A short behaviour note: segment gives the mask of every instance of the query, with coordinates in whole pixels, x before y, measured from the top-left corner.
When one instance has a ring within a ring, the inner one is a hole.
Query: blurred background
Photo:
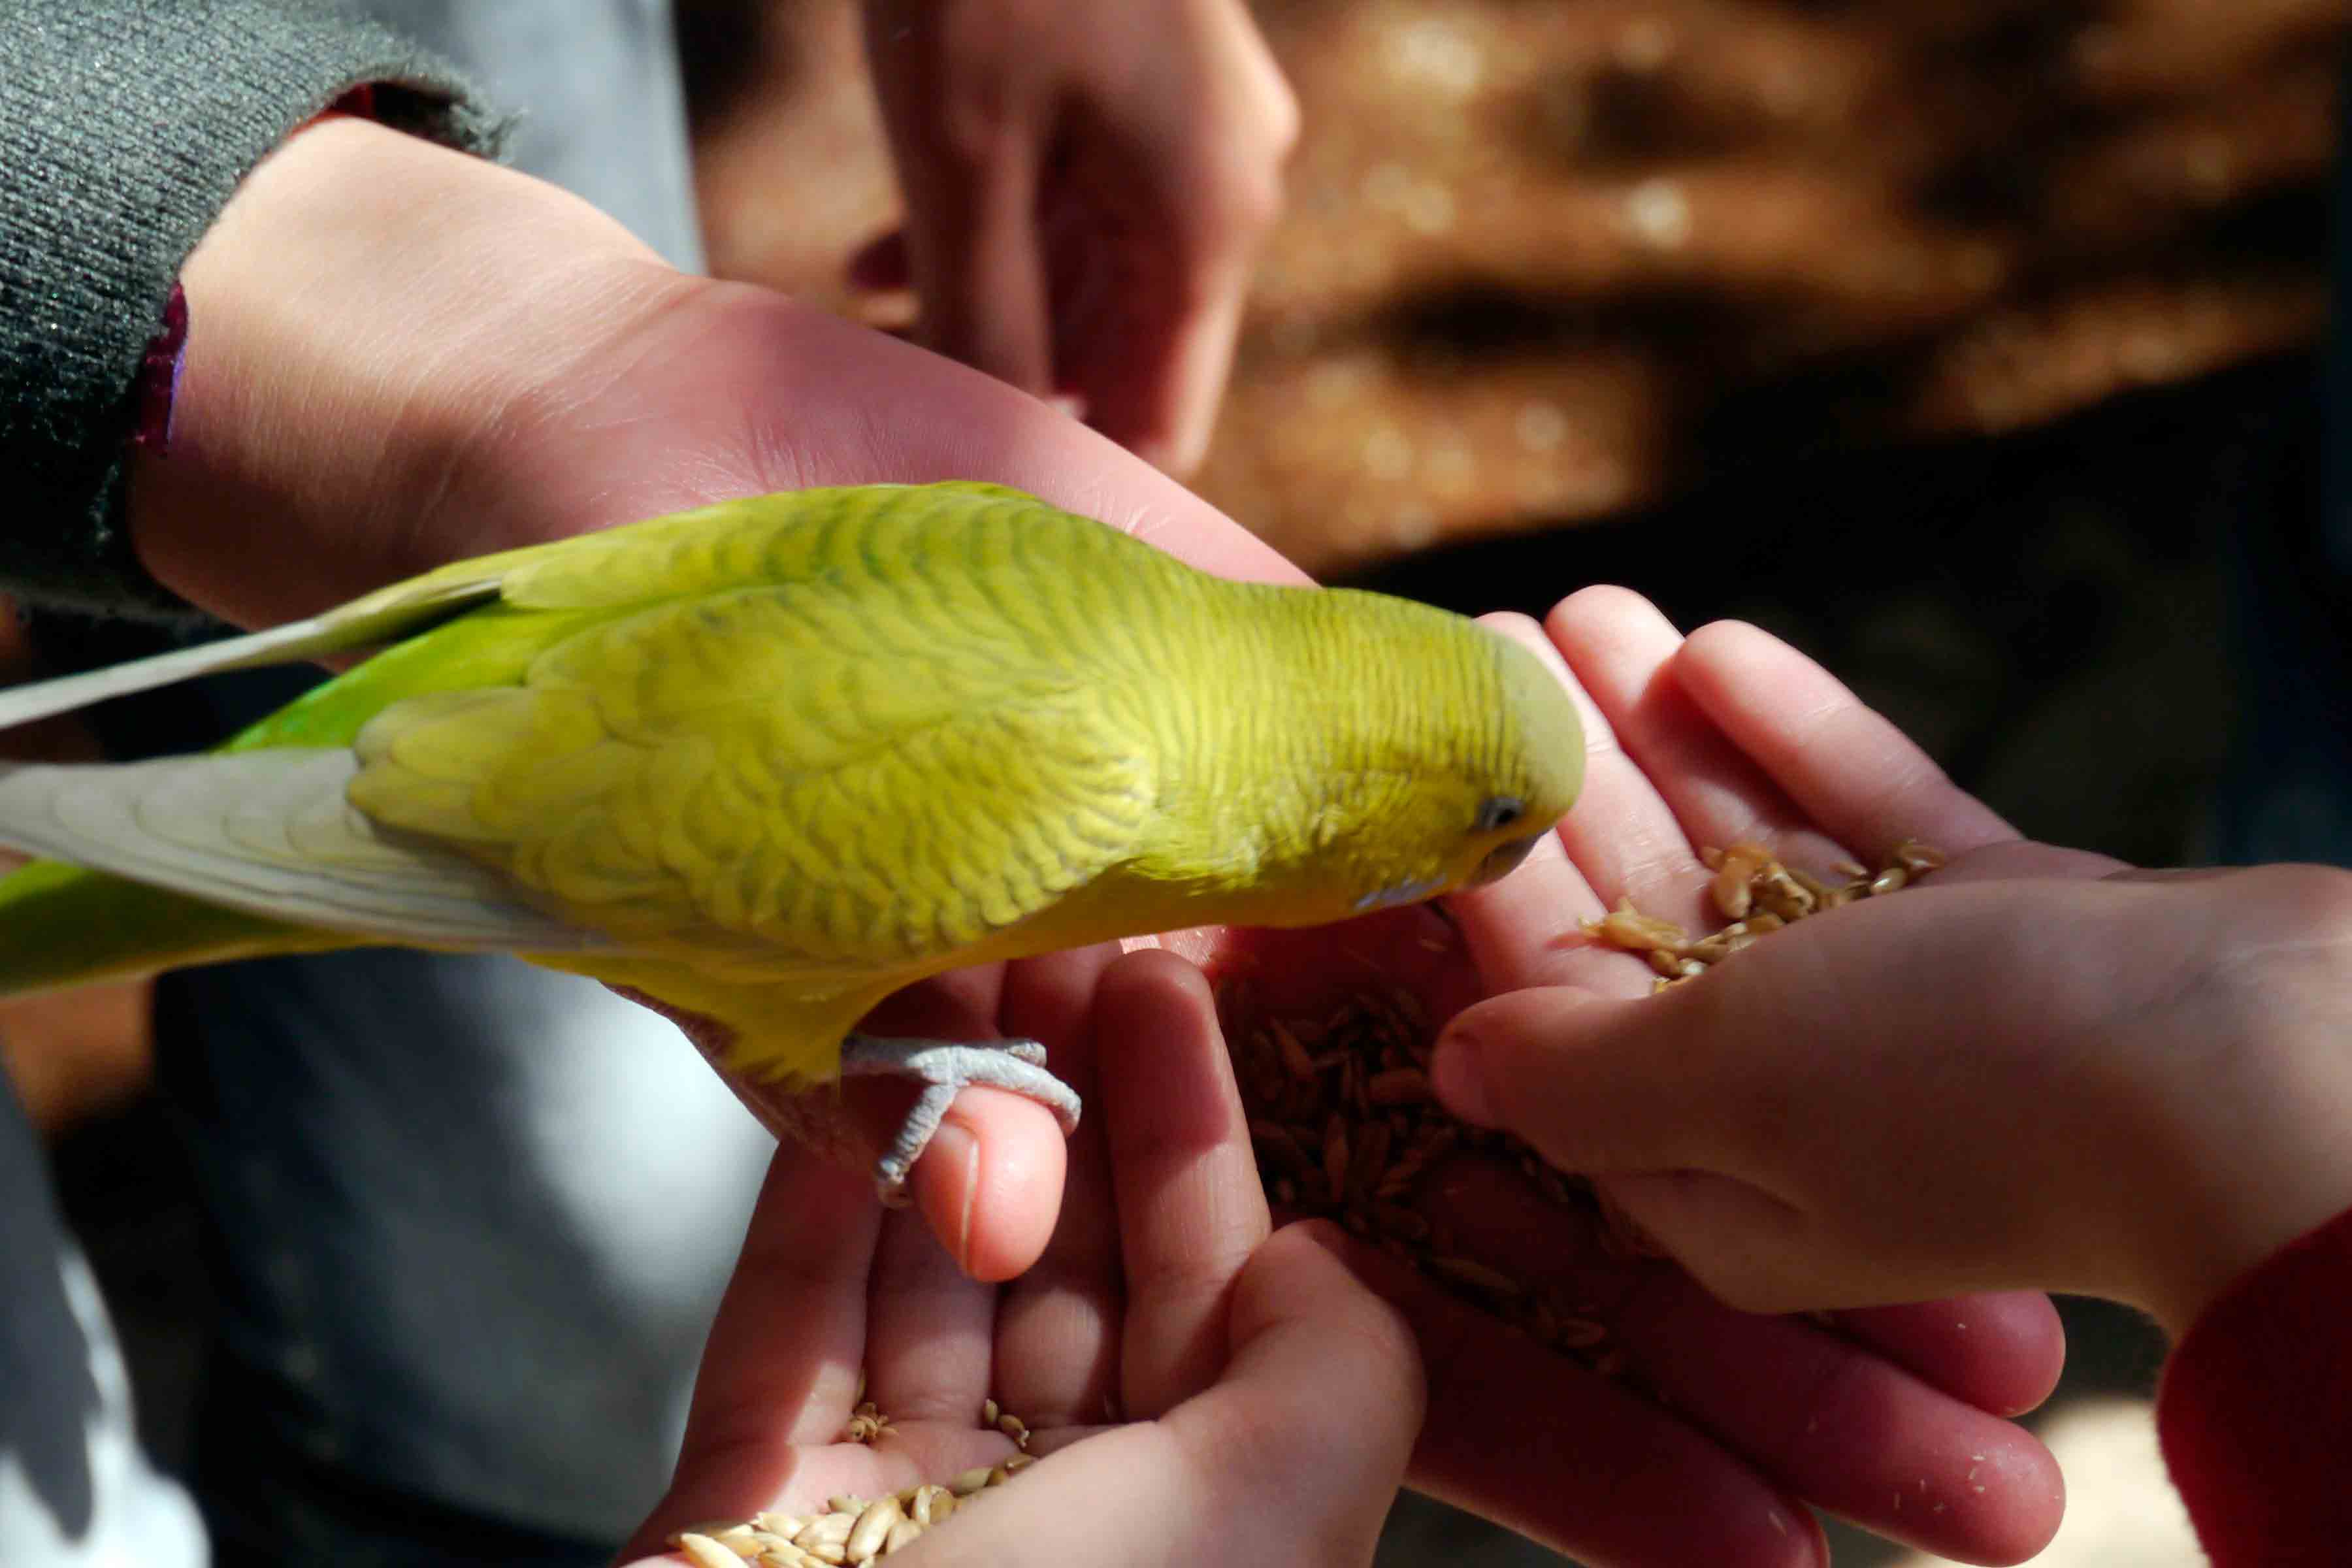
[[[1263,0],[1255,8],[1306,114],[1285,216],[1263,260],[1227,404],[1198,488],[1317,574],[1475,610],[1543,607],[1570,585],[1613,580],[1652,595],[1685,625],[1726,615],[1759,621],[1822,658],[2028,834],[2156,864],[2214,858],[2213,811],[2237,730],[2231,567],[2244,540],[2315,505],[2317,347],[2328,311],[2327,234],[2339,61],[2352,0]],[[847,258],[894,224],[897,202],[848,0],[678,0],[711,270],[782,288],[878,325],[906,321],[911,301],[851,289]],[[180,1155],[147,1090],[143,991],[128,989],[0,1007],[0,1051],[55,1145],[68,1209],[110,1293],[160,1458],[185,1453],[184,1397],[208,1302]],[[2160,1342],[2129,1314],[2069,1303],[2073,1364],[2041,1427],[2066,1462],[2074,1504],[2050,1563],[2200,1562],[2157,1460],[2144,1405]],[[1433,1506],[1401,1508],[1384,1561],[1552,1561]],[[1846,1531],[1842,1565],[1925,1562]]]

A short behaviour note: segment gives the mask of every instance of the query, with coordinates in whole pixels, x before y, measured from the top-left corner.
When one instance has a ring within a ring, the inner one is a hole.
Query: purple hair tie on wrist
[[[174,402],[184,363],[187,331],[187,309],[184,290],[175,283],[166,305],[163,328],[149,344],[143,355],[136,389],[137,422],[132,439],[133,445],[162,456],[168,450]]]

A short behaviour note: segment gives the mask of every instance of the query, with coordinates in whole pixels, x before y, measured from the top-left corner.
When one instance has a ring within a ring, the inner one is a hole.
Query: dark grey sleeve
[[[185,612],[136,565],[122,530],[125,444],[134,425],[132,394],[145,348],[159,331],[177,271],[245,174],[295,126],[359,85],[374,85],[377,117],[457,147],[492,151],[500,132],[455,72],[382,26],[325,5],[291,0],[11,0],[0,8],[0,586],[26,600],[123,613]]]

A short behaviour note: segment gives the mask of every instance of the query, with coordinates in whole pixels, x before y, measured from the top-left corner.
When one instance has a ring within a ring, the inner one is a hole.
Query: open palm
[[[1024,1418],[1030,1452],[1049,1457],[1079,1444],[1084,1457],[1049,1461],[926,1547],[973,1561],[1124,1561],[1139,1530],[1173,1559],[1207,1555],[1244,1528],[1264,1548],[1315,1539],[1368,1557],[1423,1408],[1418,1368],[1402,1323],[1301,1237],[1262,1251],[1271,1227],[1206,984],[1195,970],[1166,955],[1094,949],[1018,964],[1006,971],[1000,1016],[1049,1043],[1055,1068],[1090,1096],[1094,1111],[1071,1141],[1071,1190],[1049,1245],[1034,1267],[1003,1287],[973,1281],[912,1215],[877,1212],[863,1177],[787,1144],[776,1159],[705,1358],[676,1482],[634,1544],[648,1552],[680,1526],[767,1510],[813,1515],[839,1493],[873,1498],[1011,1458],[1013,1440],[980,1424],[983,1400],[995,1398]],[[1306,1481],[1249,1458],[1253,1430],[1317,1456]],[[859,1399],[878,1405],[890,1425],[870,1446],[842,1437]],[[1149,1525],[1162,1511],[1178,1517],[1167,1532]]]

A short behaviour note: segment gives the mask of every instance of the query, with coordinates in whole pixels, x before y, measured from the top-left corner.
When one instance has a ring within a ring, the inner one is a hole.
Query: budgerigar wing
[[[653,607],[583,630],[538,659],[521,686],[412,699],[388,707],[361,732],[352,800],[380,825],[456,846],[497,868],[536,900],[637,951],[671,952],[715,966],[740,963],[768,975],[890,973],[964,951],[1041,910],[1131,852],[1151,807],[1156,770],[1128,691],[1112,672],[1011,626],[979,604],[914,590],[887,573],[885,588],[828,581],[716,595]]]

